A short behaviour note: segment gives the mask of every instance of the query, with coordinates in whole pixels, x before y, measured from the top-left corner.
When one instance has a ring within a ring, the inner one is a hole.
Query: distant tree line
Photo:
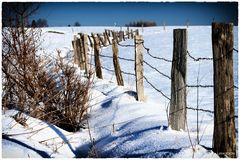
[[[141,21],[134,21],[129,23],[125,25],[125,26],[129,27],[127,26],[132,27],[145,27],[156,26],[157,25],[156,22],[152,21],[145,21],[139,20]]]
[[[32,20],[31,27],[48,27],[48,23],[46,19],[43,19],[42,18],[38,19],[36,22],[36,20]]]

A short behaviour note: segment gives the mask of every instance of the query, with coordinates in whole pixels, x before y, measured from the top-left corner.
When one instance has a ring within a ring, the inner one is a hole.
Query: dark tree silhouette
[[[74,23],[74,26],[81,26],[81,25],[78,21]]]

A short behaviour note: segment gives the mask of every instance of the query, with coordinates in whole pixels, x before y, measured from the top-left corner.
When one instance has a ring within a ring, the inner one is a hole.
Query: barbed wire
[[[144,48],[147,52],[147,54],[151,57],[155,59],[162,60],[167,62],[171,62],[173,61],[162,57],[153,56],[149,51],[150,51],[150,48],[145,47],[144,42],[142,43]]]
[[[124,71],[121,70],[121,73],[128,75],[135,76],[135,74],[133,73],[128,72]],[[115,72],[115,71],[103,66],[101,66],[101,68],[110,72],[116,73]],[[94,66],[95,66],[95,65],[91,63],[87,63]]]
[[[214,111],[204,109],[198,108],[186,107],[188,109],[197,111],[201,111],[210,113],[214,114]]]
[[[187,51],[188,56],[193,60],[195,61],[208,60],[212,61],[213,59],[214,58],[210,58],[202,57],[196,58],[191,55],[189,51]]]
[[[134,62],[136,60],[133,59],[125,58],[118,56],[118,58],[122,60]],[[100,54],[99,56],[101,57],[110,58],[111,58],[112,60],[113,56],[104,55]],[[89,54],[88,55],[93,56],[95,55],[91,54],[87,53]]]
[[[154,89],[158,92],[164,97],[169,100],[171,99],[167,96],[160,90],[155,87],[145,76],[143,76],[146,82]]]
[[[199,84],[201,85],[186,85],[186,87],[191,88],[213,88],[215,86],[213,85],[203,85]]]
[[[234,51],[238,53],[238,50],[234,48],[233,47],[233,51]]]
[[[128,45],[130,44],[126,45],[118,43],[117,43],[119,46],[124,47],[135,47],[135,45]]]
[[[213,114],[214,114],[214,111],[209,110],[200,108],[199,108],[185,107],[188,109],[198,111],[207,112]],[[234,118],[238,118],[238,115],[234,115]]]
[[[171,80],[170,76],[167,75],[161,72],[156,68],[154,67],[144,60],[142,61],[148,66],[156,71],[163,76]]]

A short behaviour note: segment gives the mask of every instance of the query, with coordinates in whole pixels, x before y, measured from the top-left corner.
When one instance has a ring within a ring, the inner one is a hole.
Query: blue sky
[[[115,22],[119,26],[123,26],[131,21],[144,20],[155,21],[158,25],[162,25],[164,21],[168,25],[185,25],[188,18],[190,25],[210,25],[214,16],[215,21],[220,22],[233,22],[237,25],[238,13],[238,4],[235,2],[227,2],[223,3],[211,2],[206,3],[202,2],[186,2],[182,3],[178,2],[121,2],[63,2],[65,3],[57,2],[44,2],[41,6],[37,13],[34,15],[33,19],[43,18],[47,19],[49,26],[67,26],[68,24],[73,25],[77,21],[84,26],[112,26]]]

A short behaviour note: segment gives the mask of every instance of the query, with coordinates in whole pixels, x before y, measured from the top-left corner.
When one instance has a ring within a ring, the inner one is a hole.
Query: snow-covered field
[[[103,69],[103,74],[104,80],[94,78],[94,85],[91,91],[90,113],[90,117],[89,121],[91,134],[94,139],[94,149],[99,157],[171,157],[180,158],[187,157],[210,158],[218,156],[208,149],[212,147],[213,125],[213,114],[199,111],[199,126],[200,145],[197,145],[197,126],[196,111],[192,110],[187,110],[187,121],[189,133],[186,131],[175,131],[168,127],[166,110],[169,100],[165,98],[148,84],[144,83],[145,94],[146,98],[145,102],[139,102],[135,100],[135,80],[133,76],[123,74],[125,86],[121,87],[117,86],[114,73]],[[12,117],[18,111],[10,110],[2,113],[2,131],[6,134],[10,134],[27,133],[3,139],[2,144],[3,151],[2,152],[3,157],[86,157],[92,147],[87,128],[75,133],[67,132],[55,126],[30,117],[27,121],[28,126],[24,127],[14,121]],[[60,49],[63,56],[65,56],[66,60],[73,61],[72,43],[73,34],[80,32],[87,33],[99,33],[107,29],[119,30],[119,27],[83,27],[73,28],[67,27],[63,28],[60,27],[56,28],[43,28],[41,49],[39,53],[51,56],[57,56],[56,49]],[[173,29],[184,27],[171,26],[165,30],[161,27],[154,27],[139,29],[144,38],[144,45],[149,48],[151,54],[171,60],[173,51]],[[195,57],[212,57],[211,34],[211,26],[190,26],[188,29],[188,51]],[[187,66],[187,84],[192,85],[196,85],[199,71],[200,84],[205,85],[213,85],[213,65],[211,61],[205,61],[195,62],[188,57]],[[171,85],[171,81],[146,65],[144,67],[144,74],[151,83],[163,92],[170,98]],[[213,111],[213,88],[199,88],[199,108],[205,109]],[[152,58],[145,51],[143,59],[165,74],[170,76],[171,70],[171,63]],[[189,107],[196,108],[197,102],[197,89],[193,88],[187,88],[187,104]],[[134,47],[123,47],[119,46],[119,57],[134,59]],[[134,73],[134,62],[120,60],[120,65],[122,70],[126,72]],[[234,84],[238,87],[238,54],[234,52]],[[101,62],[104,67],[113,70],[112,59],[105,57],[101,57]],[[110,46],[101,49],[101,54],[104,55],[112,56],[112,48]],[[236,26],[234,29],[234,48],[238,49],[238,31]],[[238,115],[238,91],[235,89],[235,115]],[[134,44],[132,39],[128,39],[120,44]],[[46,31],[59,31],[65,34],[50,33]],[[238,126],[238,119],[236,119],[236,126]],[[90,55],[94,51],[90,49]],[[40,132],[33,132],[38,129]],[[194,152],[193,151],[191,143],[193,144]],[[95,156],[92,152],[90,155]]]

